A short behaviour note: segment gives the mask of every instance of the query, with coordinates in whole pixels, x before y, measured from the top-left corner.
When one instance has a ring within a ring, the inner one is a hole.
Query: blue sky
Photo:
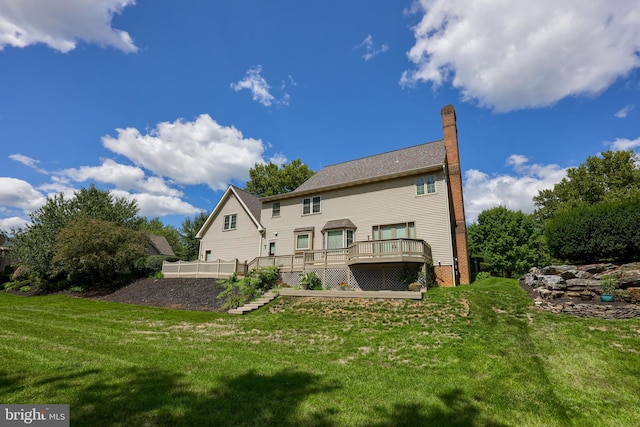
[[[242,186],[255,162],[303,160],[311,169],[442,138],[440,110],[446,104],[456,105],[467,218],[471,223],[482,210],[500,205],[530,213],[533,209],[532,196],[562,179],[566,170],[607,149],[640,149],[640,2],[628,0],[506,2],[495,0],[470,3],[466,0],[236,1],[179,0],[0,0],[0,230],[23,226],[48,196],[62,192],[68,195],[91,184],[138,201],[141,214],[175,226],[202,210],[211,211],[229,183]]]

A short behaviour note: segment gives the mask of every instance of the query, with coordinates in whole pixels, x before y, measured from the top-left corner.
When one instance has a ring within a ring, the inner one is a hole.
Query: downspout
[[[447,207],[446,209],[447,213],[448,235],[450,240],[449,251],[452,273],[452,278],[454,287],[457,286],[456,267],[456,261],[454,257],[453,248],[455,236],[453,234],[451,226],[451,205],[449,184],[448,177],[448,173],[446,164],[443,164],[442,168],[445,182],[447,187],[446,189],[447,199]]]

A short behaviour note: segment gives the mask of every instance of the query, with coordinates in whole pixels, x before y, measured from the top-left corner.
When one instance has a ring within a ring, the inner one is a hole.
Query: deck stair
[[[267,304],[277,297],[279,295],[272,291],[268,291],[263,295],[259,298],[255,300],[240,307],[228,310],[228,314],[239,314],[241,315],[250,312],[259,308]]]

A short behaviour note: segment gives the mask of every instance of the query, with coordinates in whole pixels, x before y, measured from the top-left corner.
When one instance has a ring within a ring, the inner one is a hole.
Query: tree
[[[51,262],[56,252],[55,244],[58,233],[68,224],[75,220],[84,220],[90,218],[104,220],[131,229],[137,229],[144,220],[137,216],[137,202],[115,197],[108,191],[98,190],[94,185],[74,193],[74,198],[66,199],[62,193],[48,198],[44,205],[30,214],[31,222],[24,230],[12,230],[14,235],[12,239],[12,256],[16,263],[42,279],[50,276],[52,266]]]
[[[302,163],[300,159],[296,159],[280,167],[272,162],[265,164],[255,164],[254,168],[250,169],[250,179],[246,184],[244,190],[259,197],[264,197],[291,192],[311,177],[314,173],[308,166]]]
[[[602,157],[594,156],[587,157],[586,162],[575,168],[567,169],[567,177],[550,189],[541,190],[538,195],[534,197],[534,203],[537,208],[535,214],[538,219],[545,220],[553,217],[556,213],[565,211],[581,206],[590,206],[602,201],[614,201],[640,195],[640,164],[639,159],[633,151],[609,151],[602,153]]]
[[[491,273],[508,277],[525,273],[531,266],[540,266],[547,261],[548,257],[545,243],[542,235],[542,231],[538,226],[531,215],[527,215],[519,211],[515,212],[501,206],[480,212],[477,223],[472,224],[467,228],[468,233],[469,249],[472,256],[481,256],[490,263]]]
[[[66,275],[71,282],[78,278],[89,280],[105,281],[131,268],[135,260],[145,255],[145,250],[149,243],[149,239],[143,231],[135,231],[120,224],[95,218],[86,217],[73,220],[60,230],[55,239],[54,254],[51,264],[50,276]]]
[[[208,214],[204,211],[198,212],[193,219],[187,218],[181,223],[180,236],[184,250],[184,260],[194,260],[198,258],[199,248],[199,239],[195,238],[197,234],[207,220]]]

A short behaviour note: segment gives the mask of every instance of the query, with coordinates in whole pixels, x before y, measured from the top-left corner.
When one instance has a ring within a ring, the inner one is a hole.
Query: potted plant
[[[313,290],[321,289],[322,283],[320,279],[315,272],[304,272],[300,274],[300,285],[302,289],[306,289]]]
[[[616,278],[606,274],[600,277],[600,283],[601,301],[606,302],[610,302],[614,301],[616,286],[617,288],[617,282]]]
[[[346,291],[349,286],[350,285],[346,282],[340,282],[338,285],[338,287],[339,289],[344,291],[345,289]]]

